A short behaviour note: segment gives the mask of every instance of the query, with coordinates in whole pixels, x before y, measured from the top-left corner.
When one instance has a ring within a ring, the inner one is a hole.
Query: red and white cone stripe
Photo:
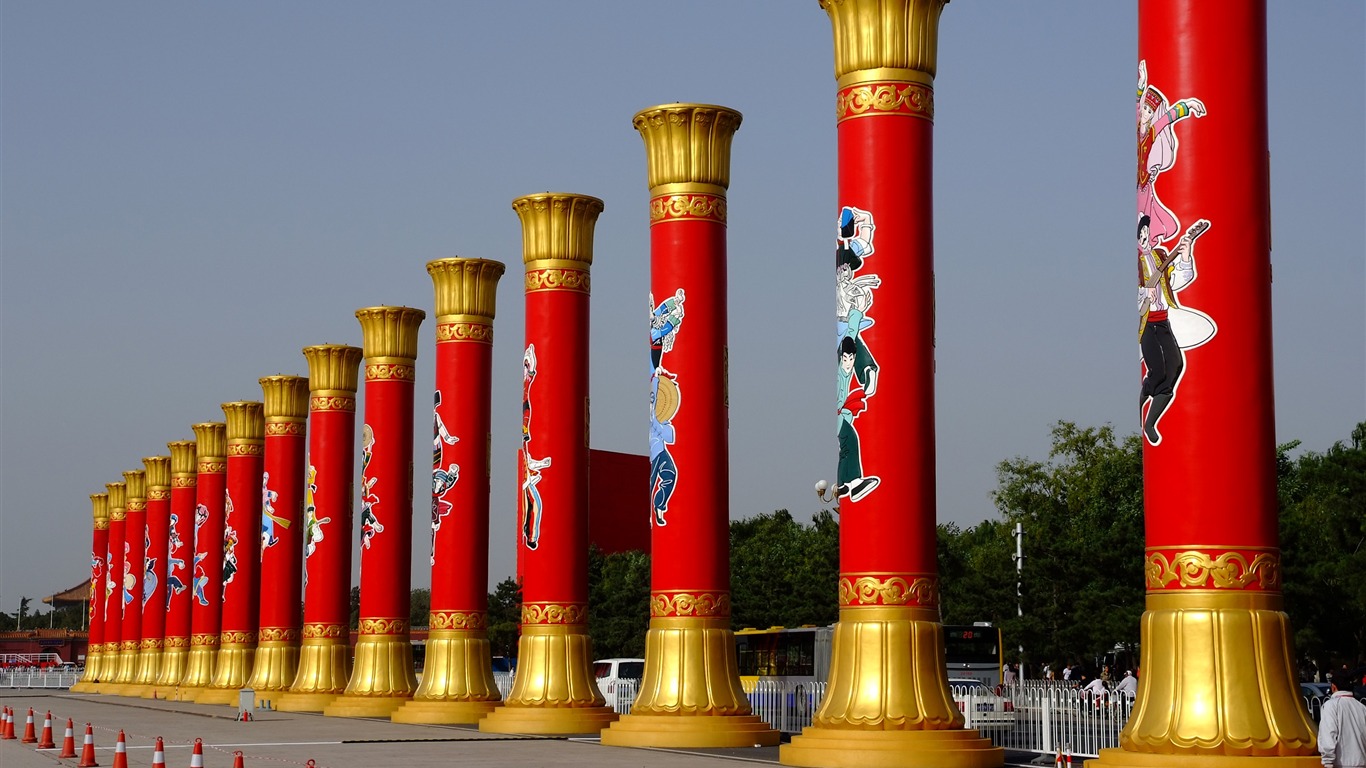
[[[57,756],[62,759],[76,758],[74,735],[74,725],[73,720],[69,718],[65,730],[62,752]]]

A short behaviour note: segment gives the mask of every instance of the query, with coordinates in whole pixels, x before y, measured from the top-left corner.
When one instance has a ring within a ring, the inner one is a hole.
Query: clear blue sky
[[[836,208],[834,90],[829,22],[815,2],[598,2],[3,3],[0,27],[0,610],[88,578],[89,496],[189,432],[191,422],[221,419],[220,402],[260,398],[260,375],[306,372],[301,346],[361,342],[355,308],[386,303],[432,308],[426,260],[454,255],[500,259],[511,267],[500,289],[495,350],[492,582],[512,574],[522,317],[519,224],[508,203],[516,196],[551,189],[595,194],[607,203],[597,229],[592,328],[593,447],[644,454],[648,226],[644,152],[630,117],[658,102],[703,100],[745,113],[734,147],[730,215],[732,516],[787,508],[803,519],[819,508],[811,484],[834,475],[836,441],[830,429],[831,225]],[[1135,3],[954,1],[942,15],[935,125],[939,519],[971,524],[993,514],[994,464],[1013,455],[1043,456],[1056,419],[1137,431],[1138,353],[1133,341],[1133,93],[1137,56]],[[1269,45],[1277,435],[1322,451],[1366,416],[1366,98],[1366,12],[1360,0],[1270,2]],[[429,440],[432,320],[424,323],[415,411],[418,457]],[[413,584],[429,583],[424,505],[418,498]],[[1025,321],[1047,326],[1045,347],[1020,335]]]

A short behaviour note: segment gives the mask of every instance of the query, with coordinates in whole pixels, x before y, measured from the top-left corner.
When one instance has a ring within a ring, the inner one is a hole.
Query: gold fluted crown
[[[196,435],[197,453],[198,459],[217,458],[224,458],[226,454],[226,425],[222,422],[195,423],[192,428]]]
[[[494,319],[496,307],[496,292],[499,279],[507,269],[503,263],[492,260],[454,257],[435,260],[428,263],[426,268],[433,281],[435,290],[435,309],[437,317],[456,315],[475,315]]]
[[[123,471],[125,490],[125,501],[134,499],[141,500],[145,500],[146,496],[146,479],[144,470]]]
[[[226,438],[229,443],[239,440],[264,440],[265,426],[263,411],[263,403],[254,401],[235,401],[221,404],[226,419]]]
[[[126,485],[122,482],[116,483],[107,483],[106,486],[108,498],[108,508],[111,518],[122,519],[122,514],[126,507]]]
[[[940,15],[947,0],[820,0],[820,4],[832,21],[834,44],[835,75],[838,80],[851,72],[888,68],[918,71],[933,77],[936,71],[938,26]]]
[[[376,306],[357,310],[355,314],[362,327],[362,346],[364,358],[400,358],[415,360],[417,356],[418,340],[418,330],[426,315],[424,311],[414,308],[395,306]]]
[[[155,456],[142,458],[145,469],[147,489],[166,488],[170,487],[170,464],[171,460],[169,456]]]
[[[268,420],[279,418],[302,419],[307,417],[308,413],[309,379],[305,377],[282,375],[274,375],[258,379],[263,391],[264,409],[264,418]]]
[[[109,515],[108,494],[106,493],[90,494],[93,518],[97,522],[106,521]]]
[[[663,184],[691,182],[712,184],[725,188],[729,185],[732,140],[742,121],[742,113],[726,107],[706,104],[675,103],[649,107],[634,115],[633,124],[644,140],[647,156],[648,182],[651,189]]]
[[[519,197],[512,201],[512,207],[519,217],[523,230],[523,264],[544,260],[560,260],[581,262],[585,266],[592,265],[594,228],[598,216],[604,209],[603,200],[582,194],[546,192]]]
[[[172,475],[196,475],[196,441],[174,441],[167,444],[171,454],[170,460]]]
[[[302,352],[307,360],[309,368],[309,386],[311,391],[328,390],[337,390],[356,392],[358,387],[358,367],[363,356],[363,349],[346,345],[316,345],[303,348]]]

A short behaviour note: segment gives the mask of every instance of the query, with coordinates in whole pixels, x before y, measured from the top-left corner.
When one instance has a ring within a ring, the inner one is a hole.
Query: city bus
[[[977,679],[992,689],[1001,684],[1004,659],[1001,630],[984,621],[970,625],[943,625],[947,676],[952,679]]]

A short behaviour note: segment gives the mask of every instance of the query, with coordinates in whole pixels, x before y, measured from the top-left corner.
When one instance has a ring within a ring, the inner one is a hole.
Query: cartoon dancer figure
[[[1206,115],[1206,106],[1197,98],[1182,99],[1169,106],[1166,96],[1157,88],[1148,84],[1146,61],[1140,61],[1136,108],[1137,124],[1137,209],[1139,217],[1146,216],[1150,219],[1149,243],[1155,247],[1176,236],[1180,227],[1176,216],[1160,200],[1154,187],[1159,175],[1173,166],[1176,160],[1178,141],[1173,128],[1174,124],[1191,116],[1198,118]]]
[[[837,301],[837,435],[839,443],[839,458],[837,470],[837,497],[849,497],[851,501],[861,500],[879,485],[880,477],[864,475],[858,433],[853,423],[867,407],[867,399],[876,392],[879,367],[861,334],[875,322],[868,315],[873,304],[875,290],[881,286],[878,275],[856,275],[866,259],[874,253],[873,240],[876,226],[871,212],[845,205],[841,210],[837,224],[836,273]]]
[[[542,499],[536,487],[541,480],[541,472],[551,466],[551,458],[533,459],[530,452],[532,409],[530,395],[531,386],[536,374],[537,366],[534,344],[529,344],[525,350],[523,362],[524,370],[523,394],[522,461],[524,478],[521,485],[522,533],[524,544],[530,550],[537,550],[543,512]]]
[[[672,297],[656,305],[652,293],[648,294],[651,311],[650,319],[651,351],[652,369],[656,371],[662,370],[662,360],[664,353],[672,350],[676,339],[676,335],[684,316],[685,291],[680,287]]]
[[[90,588],[89,607],[90,615],[93,619],[97,612],[99,601],[99,596],[104,580],[104,560],[96,553],[92,551],[91,567],[92,577]]]
[[[1139,341],[1146,373],[1140,389],[1140,408],[1149,403],[1143,426],[1144,436],[1151,445],[1159,445],[1163,438],[1157,428],[1158,422],[1173,400],[1185,367],[1184,349],[1202,344],[1214,335],[1214,324],[1206,315],[1179,306],[1177,294],[1195,279],[1194,245],[1196,239],[1210,227],[1210,221],[1201,219],[1190,227],[1171,253],[1150,241],[1150,218],[1144,215],[1138,222],[1137,236],[1139,278],[1138,299],[1140,318]]]
[[[206,595],[206,588],[209,580],[202,563],[206,556],[206,553],[196,552],[194,556],[193,565],[193,584],[194,596],[200,605],[205,606],[209,605]]]
[[[430,564],[435,565],[436,538],[443,519],[453,508],[451,503],[444,500],[444,495],[455,486],[459,478],[459,465],[453,462],[445,469],[441,468],[443,445],[454,445],[459,441],[458,437],[450,435],[439,413],[442,397],[441,390],[436,390],[434,395],[433,464],[431,520],[432,542]]]
[[[331,522],[330,517],[318,518],[315,500],[315,495],[317,490],[316,479],[317,472],[315,467],[310,465],[307,471],[304,502],[305,529],[304,536],[306,549],[305,556],[304,585],[307,586],[308,574],[307,561],[316,550],[317,546],[324,538],[323,525]]]
[[[376,441],[373,429],[366,423],[363,427],[362,444],[362,459],[361,526],[362,548],[369,549],[374,536],[384,530],[373,509],[380,501],[379,497],[372,492],[378,478],[367,477],[367,470],[373,455],[373,451]]]
[[[662,527],[666,526],[665,513],[677,479],[677,466],[667,447],[675,442],[675,429],[671,422],[680,407],[681,394],[674,375],[657,369],[651,378],[651,415],[649,444],[651,468],[650,484],[654,526]]]
[[[133,565],[130,560],[131,545],[125,541],[124,548],[123,575],[121,595],[122,593],[122,607],[121,611],[122,615],[126,615],[126,607],[134,601],[133,589],[136,584],[136,578],[132,571]]]
[[[183,592],[187,588],[182,578],[176,572],[185,567],[185,560],[175,557],[176,552],[183,547],[183,542],[176,529],[178,522],[178,515],[172,512],[170,519],[167,578],[167,610],[169,610],[172,597]]]
[[[142,603],[144,610],[147,603],[159,582],[155,570],[157,558],[146,556],[144,558],[144,574]],[[145,537],[144,552],[149,554],[152,550],[150,538],[150,534],[146,532]]]
[[[230,525],[226,525],[224,537],[224,555],[222,572],[223,576],[223,582],[222,586],[224,599],[226,599],[226,591],[229,584],[233,581],[238,568],[238,561],[235,550],[238,543],[238,537],[234,528]]]
[[[262,502],[261,559],[263,560],[266,549],[278,543],[278,539],[275,534],[276,525],[285,530],[289,530],[290,522],[287,518],[276,514],[274,503],[279,499],[279,494],[268,487],[270,477],[268,472],[263,472],[262,489]]]
[[[105,573],[104,585],[104,607],[105,615],[108,616],[108,601],[112,596],[116,586],[116,583],[113,578],[113,558],[112,549],[106,549],[104,573]]]

